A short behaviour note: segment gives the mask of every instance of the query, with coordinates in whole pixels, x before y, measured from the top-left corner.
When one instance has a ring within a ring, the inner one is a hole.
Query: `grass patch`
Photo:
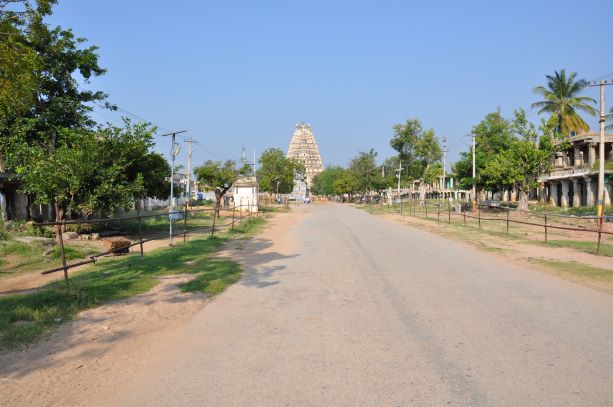
[[[59,246],[55,246],[48,256],[43,255],[48,247],[42,242],[38,241],[34,241],[27,243],[16,241],[2,241],[0,244],[0,258],[3,260],[0,263],[0,272],[7,275],[24,272],[35,271],[51,268],[61,265],[61,256]],[[73,260],[85,258],[100,251],[92,245],[71,245],[67,244],[65,247],[65,252],[67,260]]]
[[[62,323],[71,320],[81,311],[112,301],[119,300],[148,291],[158,283],[155,277],[175,274],[190,273],[195,275],[195,279],[181,285],[182,290],[188,292],[203,292],[213,296],[222,292],[230,285],[238,280],[242,273],[241,267],[233,261],[213,257],[223,243],[232,237],[250,236],[263,228],[265,220],[261,218],[253,218],[237,224],[233,232],[222,236],[196,239],[178,246],[154,250],[141,259],[139,255],[106,258],[89,267],[70,275],[70,283],[67,288],[62,279],[49,284],[35,293],[0,297],[0,347],[12,348],[29,344]]]
[[[581,278],[583,280],[593,280],[601,282],[613,282],[613,270],[609,270],[586,265],[586,264],[574,261],[563,261],[540,259],[530,259],[530,261],[544,267],[557,272],[568,275]]]

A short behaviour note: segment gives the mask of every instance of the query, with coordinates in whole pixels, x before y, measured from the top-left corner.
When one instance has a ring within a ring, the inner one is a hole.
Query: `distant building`
[[[566,150],[556,153],[554,159],[554,168],[546,175],[540,178],[542,185],[538,192],[539,200],[547,199],[550,205],[564,207],[593,206],[597,202],[598,190],[598,152],[600,137],[598,132],[589,132],[571,137],[571,147]],[[605,204],[610,206],[613,193],[613,134],[606,134],[605,139]]]
[[[306,171],[306,180],[298,180],[296,187],[301,188],[300,182],[306,182],[306,187],[305,196],[308,195],[308,190],[312,184],[312,181],[315,176],[323,171],[323,165],[317,144],[310,125],[302,123],[296,125],[296,129],[290,142],[287,155],[288,158],[292,158],[304,164]],[[297,191],[297,193],[302,193],[302,191]]]
[[[253,212],[258,212],[259,183],[257,182],[256,177],[243,177],[238,180],[232,185],[231,192],[234,202],[237,207],[242,205],[245,211],[249,209]]]

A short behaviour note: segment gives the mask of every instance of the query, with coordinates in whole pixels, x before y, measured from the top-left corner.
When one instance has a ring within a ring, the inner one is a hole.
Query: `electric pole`
[[[443,194],[446,187],[446,158],[447,148],[446,141],[447,141],[445,137],[444,136],[442,140],[443,142],[443,171],[442,186]]]
[[[600,90],[600,116],[599,120],[600,130],[599,155],[599,164],[598,187],[597,214],[599,218],[599,226],[601,226],[603,221],[603,213],[605,197],[605,185],[604,181],[605,163],[605,106],[604,102],[605,98],[604,87],[607,85],[613,85],[613,79],[611,80],[600,80],[599,82],[593,81],[588,82],[588,86],[599,86]]]
[[[254,147],[253,152],[253,176],[256,177],[257,175],[256,153],[256,149]]]
[[[191,169],[192,149],[192,145],[193,143],[197,143],[197,141],[192,138],[189,138],[184,140],[188,145],[188,150],[187,173],[187,208],[191,207],[192,196],[191,183]]]
[[[172,132],[160,135],[163,137],[166,136],[172,136],[171,141],[172,140],[170,153],[172,162],[171,167],[171,175],[170,180],[171,184],[170,197],[169,226],[169,236],[171,246],[172,244],[172,219],[174,215],[174,174],[175,160],[178,154],[180,149],[180,145],[176,143],[176,134],[184,133],[188,130],[182,130],[180,131]]]
[[[396,171],[397,173],[398,185],[397,187],[398,197],[400,201],[400,187],[401,173],[403,169],[401,166],[401,161],[399,161],[399,166],[397,170]]]
[[[472,192],[472,205],[474,211],[476,207],[476,153],[475,155],[476,147],[475,134],[473,133],[471,134],[472,138],[472,165],[473,163],[472,170],[473,185]]]

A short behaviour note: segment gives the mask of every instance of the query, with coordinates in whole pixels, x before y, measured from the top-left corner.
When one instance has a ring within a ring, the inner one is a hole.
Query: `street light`
[[[174,205],[174,174],[175,160],[179,153],[180,149],[180,144],[176,143],[176,134],[185,133],[187,130],[178,131],[164,134],[160,136],[172,136],[171,149],[170,153],[172,161],[171,170],[171,176],[170,183],[171,181],[170,200],[169,225],[169,234],[170,244],[172,244],[172,221]]]

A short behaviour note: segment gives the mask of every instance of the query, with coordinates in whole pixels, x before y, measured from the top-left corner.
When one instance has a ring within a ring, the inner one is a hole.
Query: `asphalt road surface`
[[[309,213],[285,235],[278,236],[277,246],[253,259],[244,279],[208,305],[188,324],[165,355],[122,391],[109,397],[108,403],[128,405],[269,406],[335,405],[398,406],[408,405],[429,406],[613,406],[613,297],[546,274],[513,266],[493,256],[414,228],[377,218],[352,207],[336,205],[314,206],[303,209]],[[252,245],[274,244],[255,240]]]

